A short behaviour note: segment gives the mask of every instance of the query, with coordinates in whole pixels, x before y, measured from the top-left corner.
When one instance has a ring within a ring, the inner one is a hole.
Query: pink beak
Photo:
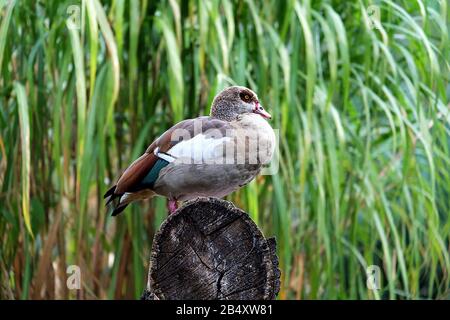
[[[259,103],[257,100],[255,103],[255,107],[253,111],[255,113],[260,115],[264,118],[269,119],[271,119],[271,115],[266,111],[264,109]]]

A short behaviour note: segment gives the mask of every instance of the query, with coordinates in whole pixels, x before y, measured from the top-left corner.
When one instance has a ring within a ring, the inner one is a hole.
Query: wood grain
[[[247,213],[237,208],[230,202],[214,198],[200,198],[189,202],[169,216],[155,235],[151,256],[148,287],[142,298],[147,299],[217,299],[221,300],[232,299],[274,299],[279,291],[280,272],[278,268],[278,260],[276,254],[276,243],[274,238],[266,239]]]

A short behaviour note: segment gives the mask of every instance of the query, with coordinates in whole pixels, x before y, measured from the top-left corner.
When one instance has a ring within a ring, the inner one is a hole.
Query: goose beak
[[[267,119],[271,119],[271,115],[266,111],[265,110],[257,101],[255,104],[255,110],[254,108],[253,112],[262,116],[263,118]]]

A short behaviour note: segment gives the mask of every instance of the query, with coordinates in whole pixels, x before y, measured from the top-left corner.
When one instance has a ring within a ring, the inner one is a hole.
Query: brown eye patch
[[[241,100],[242,100],[247,103],[251,101],[253,97],[253,95],[247,92],[244,91],[240,93],[240,96]]]

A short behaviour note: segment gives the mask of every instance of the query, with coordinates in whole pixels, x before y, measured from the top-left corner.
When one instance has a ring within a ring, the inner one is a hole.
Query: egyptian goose
[[[275,148],[275,133],[266,120],[272,118],[261,105],[256,94],[250,89],[239,86],[232,86],[221,91],[213,100],[210,115],[182,121],[175,125],[164,133],[149,146],[146,151],[125,170],[115,185],[106,192],[107,204],[112,203],[114,216],[123,211],[130,202],[160,195],[169,198],[168,206],[171,214],[177,209],[177,202],[207,196],[222,198],[250,182],[260,171],[262,166],[270,162]]]

